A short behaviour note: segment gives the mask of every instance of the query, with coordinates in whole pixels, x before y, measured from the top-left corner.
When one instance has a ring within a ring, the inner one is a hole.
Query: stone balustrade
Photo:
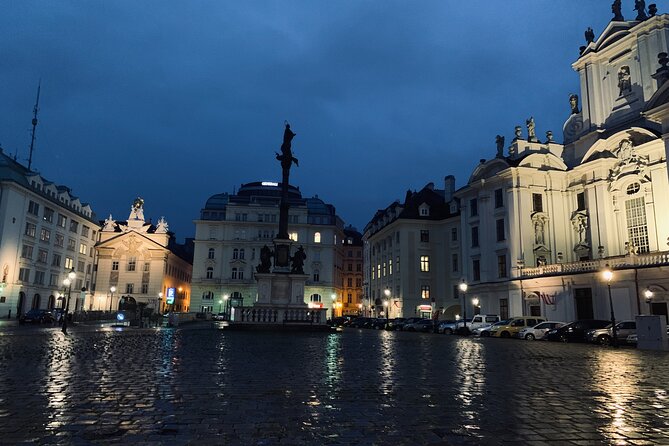
[[[232,314],[232,322],[236,323],[251,324],[312,324],[314,325],[326,323],[326,310],[317,308],[297,308],[275,307],[259,307],[234,307]]]
[[[669,251],[647,253],[636,255],[632,255],[604,258],[603,259],[579,261],[575,262],[550,264],[537,267],[522,268],[520,271],[521,278],[526,278],[566,274],[571,274],[597,271],[602,270],[607,263],[613,269],[629,269],[633,268],[669,265]]]

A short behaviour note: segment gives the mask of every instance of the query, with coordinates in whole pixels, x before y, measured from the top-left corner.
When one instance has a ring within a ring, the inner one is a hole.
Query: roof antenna
[[[36,102],[33,110],[34,114],[32,121],[32,133],[31,140],[29,157],[28,164],[28,170],[31,170],[32,158],[33,151],[35,138],[36,129],[38,122],[37,115],[39,110],[38,106],[39,104],[39,100],[41,85],[41,80],[40,78],[38,85]]]

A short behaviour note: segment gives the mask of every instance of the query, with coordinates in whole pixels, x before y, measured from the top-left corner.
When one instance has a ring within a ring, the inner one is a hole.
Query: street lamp
[[[223,299],[220,299],[219,302],[219,313],[222,313],[222,309]]]
[[[463,334],[466,334],[467,330],[466,311],[466,292],[468,288],[467,284],[463,278],[460,284],[459,285],[459,289],[461,292],[463,296],[463,315],[464,329]]]
[[[331,294],[332,304],[332,317],[333,321],[335,317],[335,309],[336,299],[337,297],[335,293],[333,293]]]
[[[607,283],[608,291],[608,295],[610,306],[611,317],[612,331],[612,345],[617,348],[617,332],[613,305],[612,301],[611,290],[611,286],[610,284],[613,277],[613,273],[608,264],[606,264],[605,268],[602,272],[602,276]]]
[[[475,314],[479,314],[480,312],[480,308],[479,303],[480,303],[479,299],[475,297],[475,298],[472,299],[472,303],[474,307],[475,311]],[[476,311],[479,310],[478,312]]]
[[[161,310],[162,304],[162,300],[163,294],[164,293],[160,292],[158,294],[158,305],[157,312],[159,315]]]
[[[110,301],[110,310],[108,311],[112,312],[113,311],[112,306],[113,308],[113,296],[116,291],[116,287],[115,286],[111,286],[110,289],[111,296]]]
[[[363,307],[362,303],[359,303],[358,306],[359,311],[358,312],[358,316],[361,316],[362,314],[362,305]]]
[[[72,283],[76,277],[76,274],[74,268],[72,268],[67,277],[63,281],[64,286],[68,287],[68,292],[67,299],[65,307],[63,323],[62,328],[62,332],[67,335],[67,319],[69,308],[69,304],[71,295],[71,291]]]
[[[649,288],[644,291],[645,300],[649,307],[649,315],[652,314],[652,301],[654,293],[653,293]]]
[[[224,307],[224,316],[227,321],[228,318],[228,311],[229,313],[228,302],[229,296],[228,294],[224,294],[223,296],[223,300],[225,304]]]

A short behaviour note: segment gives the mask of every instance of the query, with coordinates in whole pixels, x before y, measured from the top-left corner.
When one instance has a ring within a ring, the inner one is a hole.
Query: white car
[[[532,327],[528,327],[524,328],[519,332],[518,337],[521,339],[530,340],[541,339],[545,336],[548,331],[562,327],[566,323],[557,321],[546,321],[538,324]]]
[[[504,320],[494,323],[496,324],[487,325],[478,327],[473,330],[472,329],[472,334],[477,336],[484,337],[490,337],[490,332],[493,326],[500,325],[502,326],[507,324],[511,320],[506,319],[508,320]]]

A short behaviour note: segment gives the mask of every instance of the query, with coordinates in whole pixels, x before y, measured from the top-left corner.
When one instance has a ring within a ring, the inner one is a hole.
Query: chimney
[[[455,178],[453,175],[449,175],[444,178],[444,186],[445,194],[444,192],[445,202],[448,203],[452,201],[454,192],[455,184]]]

